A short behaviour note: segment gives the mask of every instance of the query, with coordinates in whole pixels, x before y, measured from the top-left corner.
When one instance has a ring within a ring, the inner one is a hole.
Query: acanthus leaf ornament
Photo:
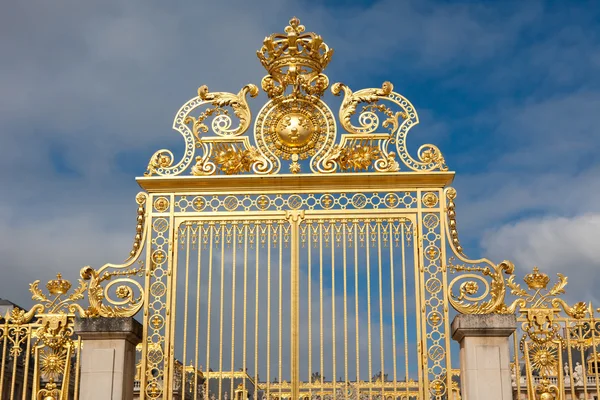
[[[381,88],[372,88],[364,89],[354,92],[346,85],[342,83],[335,83],[331,90],[334,95],[339,96],[343,91],[344,95],[342,104],[340,108],[339,115],[340,122],[342,126],[347,132],[356,134],[367,133],[373,133],[379,124],[379,118],[369,109],[364,109],[362,115],[366,117],[359,119],[361,126],[354,126],[351,122],[351,118],[356,112],[358,104],[363,103],[371,104],[376,102],[392,93],[393,89],[392,83],[387,81],[383,83]]]

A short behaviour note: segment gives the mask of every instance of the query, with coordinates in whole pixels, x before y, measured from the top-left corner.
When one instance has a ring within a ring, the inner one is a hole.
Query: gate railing
[[[0,320],[0,349],[1,353],[0,376],[0,399],[47,399],[64,400],[78,397],[79,369],[81,342],[74,334],[75,311],[84,311],[74,302],[82,298],[85,287],[83,283],[69,294],[71,284],[58,274],[56,279],[47,283],[48,295],[44,294],[38,286],[39,280],[29,286],[34,298],[40,302],[27,312],[16,307],[6,313]]]
[[[517,321],[520,325],[513,338],[514,354],[511,374],[514,396],[518,399],[529,399],[546,398],[550,399],[583,398],[588,399],[590,395],[600,395],[600,374],[598,362],[600,358],[600,322],[597,318],[597,310],[589,303],[579,302],[570,307],[560,296],[565,293],[567,278],[560,273],[554,285],[548,288],[551,279],[535,267],[533,272],[525,276],[526,290],[509,278],[508,284],[512,295],[517,296],[512,308],[518,313]]]
[[[74,331],[75,317],[126,317],[135,315],[143,305],[143,288],[135,278],[144,272],[144,262],[138,262],[139,268],[132,268],[142,250],[140,244],[144,235],[146,194],[141,193],[136,199],[138,203],[138,221],[134,243],[130,256],[123,265],[107,264],[97,270],[87,267],[82,268],[77,288],[59,274],[46,284],[46,292],[39,287],[40,280],[31,283],[29,289],[35,304],[27,311],[14,306],[8,308],[5,314],[0,316],[0,400],[63,400],[79,398],[80,355],[83,344]]]
[[[532,272],[524,276],[524,287],[516,281],[513,264],[507,260],[497,265],[486,259],[471,260],[466,257],[458,239],[455,206],[456,191],[450,187],[446,191],[447,237],[454,254],[448,261],[448,271],[456,276],[448,283],[449,303],[461,314],[516,314],[518,327],[512,338],[512,356],[511,371],[512,385],[515,399],[541,400],[588,398],[600,395],[600,370],[597,364],[600,360],[600,320],[596,317],[600,309],[595,309],[590,303],[578,302],[571,306],[563,298],[568,278],[558,272],[556,282],[549,287],[551,278],[534,267]]]

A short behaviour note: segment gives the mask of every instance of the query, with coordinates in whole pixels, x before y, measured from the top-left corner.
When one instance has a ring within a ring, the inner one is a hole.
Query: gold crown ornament
[[[46,286],[50,294],[55,295],[62,295],[68,292],[71,287],[71,283],[67,280],[62,279],[61,273],[58,273],[56,279],[48,282]]]
[[[528,274],[523,279],[530,289],[538,290],[539,289],[545,289],[551,279],[545,273],[540,273],[538,268],[534,267],[532,273]]]
[[[282,95],[289,84],[294,88],[293,93],[297,94],[301,88],[309,95],[321,96],[324,91],[328,86],[329,82],[326,76],[321,73],[330,62],[333,50],[323,41],[322,37],[313,32],[305,33],[305,28],[297,17],[293,17],[285,29],[285,33],[274,33],[264,39],[262,48],[257,52],[258,58],[269,74],[263,80],[261,85],[270,98]]]

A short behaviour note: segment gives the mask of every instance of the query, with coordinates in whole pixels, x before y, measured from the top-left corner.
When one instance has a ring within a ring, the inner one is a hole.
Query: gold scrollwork
[[[418,160],[416,160],[408,153],[406,145],[406,137],[410,128],[419,122],[416,111],[410,102],[399,94],[394,92],[392,83],[385,81],[380,88],[368,88],[353,92],[349,87],[342,83],[335,83],[331,88],[333,95],[340,95],[343,91],[344,97],[339,112],[339,117],[342,127],[351,135],[374,134],[379,127],[386,129],[390,132],[380,146],[384,161],[375,169],[382,172],[399,170],[399,167],[389,168],[390,162],[395,159],[396,153],[389,151],[388,146],[395,143],[398,155],[405,165],[412,170],[431,171],[437,169],[443,171],[447,170],[444,158],[436,146],[429,144],[421,146],[417,152]],[[360,103],[366,103],[358,115],[358,126],[352,123],[352,116],[356,114]],[[399,107],[401,111],[394,111],[380,101],[388,101]],[[378,113],[382,114],[385,118],[381,124]]]
[[[79,286],[71,294],[64,298],[71,287],[71,283],[63,279],[59,274],[56,279],[48,282],[47,287],[49,293],[56,298],[51,299],[43,293],[39,287],[39,281],[33,282],[30,286],[30,290],[33,294],[32,298],[40,302],[22,317],[26,320],[30,320],[36,313],[50,313],[55,314],[66,308],[71,313],[76,313],[83,317],[90,317],[97,316],[112,317],[117,316],[122,317],[135,315],[143,305],[143,287],[133,277],[140,274],[145,270],[143,262],[138,261],[140,266],[136,268],[131,267],[141,254],[148,227],[148,221],[146,217],[146,205],[148,201],[148,194],[141,192],[135,197],[138,205],[136,231],[133,248],[128,259],[122,265],[106,264],[97,270],[87,266],[81,269],[80,274]],[[86,309],[77,302],[83,299],[86,289],[89,305]],[[116,299],[108,295],[114,286]],[[110,281],[105,287],[101,285]]]
[[[215,107],[215,110],[223,110],[217,113],[212,123],[212,128],[215,134],[222,136],[238,136],[244,133],[250,125],[251,119],[251,113],[246,100],[247,93],[252,97],[258,96],[258,88],[252,84],[248,84],[242,88],[238,94],[234,94],[225,92],[209,92],[208,87],[204,85],[198,88],[198,97],[204,101],[208,102]],[[240,123],[237,128],[231,128],[231,119],[222,107],[231,107]],[[193,123],[193,127],[197,126],[204,132],[208,131],[207,127],[192,116],[187,116],[183,123]],[[194,132],[198,132],[198,128],[193,128]],[[195,136],[200,140],[199,134]]]
[[[452,306],[458,311],[465,314],[474,314],[507,313],[505,302],[506,288],[504,274],[511,275],[514,270],[514,265],[509,261],[504,261],[498,265],[494,265],[488,260],[483,259],[476,261],[486,266],[474,265],[476,266],[470,266],[463,264],[454,264],[454,258],[451,258],[448,263],[448,269],[452,272],[461,274],[453,279],[449,284],[449,300]],[[460,282],[458,294],[453,291],[455,285]],[[479,285],[478,282],[483,285],[483,291]],[[491,279],[489,283],[484,277]],[[475,295],[480,291],[480,295]]]
[[[496,265],[487,259],[470,260],[465,255],[459,241],[456,225],[456,215],[454,199],[456,198],[456,189],[447,187],[444,192],[446,200],[445,208],[447,221],[445,227],[450,249],[455,255],[448,260],[448,270],[452,273],[460,274],[450,281],[448,288],[450,304],[460,313],[471,314],[510,313],[505,304],[507,282],[504,275],[510,276],[514,271],[514,266],[512,262],[506,260]],[[455,263],[456,258],[463,263]],[[454,289],[458,286],[458,290]]]
[[[143,305],[143,289],[140,283],[129,277],[137,275],[144,271],[143,265],[139,268],[120,271],[102,272],[95,270],[88,266],[82,268],[80,274],[83,279],[90,281],[88,292],[89,308],[85,311],[86,316],[121,317],[126,317],[135,315]],[[111,287],[117,285],[116,290],[116,295],[120,300],[112,299],[108,294]],[[100,285],[104,282],[111,280],[114,277],[120,277],[109,283],[105,288]],[[134,292],[135,288],[139,292],[139,296],[134,298]],[[104,304],[105,301],[110,304]]]
[[[379,125],[379,119],[377,115],[369,109],[364,109],[359,116],[359,120],[360,126],[354,126],[351,122],[351,118],[356,112],[359,103],[374,103],[387,96],[393,91],[393,85],[387,81],[382,84],[382,88],[370,88],[364,89],[354,92],[346,85],[342,83],[335,83],[331,90],[334,95],[339,96],[343,91],[344,95],[342,104],[340,108],[339,115],[340,122],[342,126],[347,132],[357,134],[374,132]],[[386,126],[389,124],[394,125],[388,118]],[[400,114],[398,114],[394,117],[397,119]]]
[[[256,97],[259,89],[253,84],[248,84],[241,89],[238,94],[223,92],[210,92],[207,86],[203,85],[198,90],[198,96],[185,103],[176,114],[172,128],[177,131],[183,136],[185,144],[185,152],[183,157],[177,164],[173,166],[174,158],[172,152],[166,149],[159,150],[152,156],[147,169],[146,176],[156,175],[178,175],[188,168],[194,158],[195,148],[203,148],[201,133],[205,133],[209,130],[205,122],[207,118],[212,117],[211,128],[217,136],[225,138],[240,136],[247,130],[251,122],[251,112],[245,96]],[[232,120],[225,107],[230,107],[235,115],[239,120],[239,125],[232,128]],[[197,117],[189,115],[195,110],[208,104],[212,105]],[[193,127],[190,131],[189,124]]]

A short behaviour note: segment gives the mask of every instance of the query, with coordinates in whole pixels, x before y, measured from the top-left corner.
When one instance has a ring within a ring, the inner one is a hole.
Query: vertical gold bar
[[[31,344],[31,328],[29,325],[27,328],[27,340],[25,355],[24,354],[25,360],[25,366],[23,371],[24,379],[22,390],[22,400],[26,399],[28,379],[29,373],[28,375],[29,367],[29,359]],[[2,392],[2,386],[0,386],[0,395]],[[77,378],[76,380],[76,386],[77,384]]]
[[[307,233],[308,237],[308,246],[307,250],[308,256],[308,262],[307,260],[308,270],[308,379],[310,380],[312,377],[312,309],[312,291],[311,287],[312,277],[312,251],[311,253],[312,245],[312,228],[313,228],[312,224],[306,224]],[[312,399],[312,384],[309,387],[309,398]]]
[[[13,400],[14,398],[14,392],[16,383],[17,367],[17,362],[18,356],[13,356],[13,362],[12,373],[11,382],[10,399]],[[19,343],[20,341],[20,332],[17,328],[14,332],[15,332],[15,343]]]
[[[210,221],[208,226],[209,234],[209,261],[207,297],[207,320],[206,324],[207,328],[206,347],[206,372],[210,371],[210,345],[211,323],[211,305],[212,285],[213,263],[214,232],[216,228],[214,222],[215,221]],[[209,382],[207,379],[207,393],[209,386]]]
[[[258,345],[259,327],[258,323],[259,319],[259,252],[260,245],[259,247],[260,226],[255,223],[253,230],[254,234],[255,252],[255,332],[254,355],[254,377],[255,385],[254,390],[255,392],[253,398],[258,400],[258,352],[259,350]],[[268,384],[268,376],[266,381]]]
[[[74,399],[79,399],[79,395],[80,375],[80,367],[81,345],[81,339],[82,338],[78,337],[77,342],[77,349],[76,364],[75,368],[76,368],[75,380],[74,395]],[[28,365],[25,370],[26,372],[28,369]],[[25,390],[27,387],[27,385],[24,385]]]
[[[166,380],[163,389],[163,398],[168,400],[172,397],[174,374],[174,363],[175,357],[173,352],[174,348],[173,344],[175,335],[176,319],[176,290],[178,267],[178,253],[177,249],[178,237],[178,229],[175,225],[174,208],[172,205],[169,212],[170,227],[168,248],[167,269],[167,310],[165,311],[167,323],[165,330],[165,341],[164,345],[167,356],[164,364]],[[174,204],[174,194],[170,195],[170,204]]]
[[[534,381],[531,369],[531,365],[529,361],[530,359],[528,349],[528,343],[526,340],[523,347],[524,351],[524,357],[526,361],[525,364],[526,368],[527,384],[527,389],[528,399],[535,399]]]
[[[570,371],[572,373],[569,374],[570,378],[571,398],[572,399],[576,399],[575,386],[575,382],[573,376],[573,366],[572,353],[571,349],[572,349],[570,341],[570,335],[567,329],[566,339],[567,343],[567,348],[570,350],[567,352],[568,356],[568,360]],[[529,360],[526,357],[525,361],[526,365],[529,364]],[[527,380],[529,380],[530,376],[528,374],[527,376]],[[567,327],[568,329],[568,325],[566,325]],[[580,331],[579,334],[581,333]]]
[[[198,369],[199,345],[199,338],[200,304],[201,271],[202,244],[203,238],[203,227],[201,223],[197,223],[198,231],[198,245],[197,276],[196,283],[197,281],[196,300],[196,326],[195,331],[196,335],[195,346],[195,358],[194,360],[195,368]],[[194,380],[194,400],[198,400],[198,373],[195,373]]]
[[[519,360],[520,359],[519,354],[519,350],[517,338],[517,332],[515,331],[512,336],[513,336],[513,341],[514,357],[516,369],[516,374],[517,399],[521,399],[521,382],[520,384],[521,370]]]
[[[279,246],[279,250],[278,254],[279,260],[279,273],[278,292],[279,290],[278,299],[278,369],[278,380],[280,383],[283,381],[282,376],[282,322],[283,318],[282,307],[282,283],[283,279],[282,276],[283,270],[282,265],[283,249],[282,245],[283,241],[282,232],[282,223],[280,220],[277,227]],[[280,384],[279,389],[279,398],[281,398],[282,388]],[[292,357],[292,365],[293,363],[293,355]],[[292,312],[292,319],[293,317],[293,310]],[[291,275],[293,276],[293,271]]]
[[[367,324],[368,332],[368,370],[369,378],[368,376],[369,388],[369,398],[372,398],[372,340],[371,317],[371,294],[370,271],[370,220],[366,220],[365,223],[366,247],[366,258],[367,290],[367,310],[368,320]]]
[[[585,354],[583,348],[584,347],[580,347],[580,351],[582,363],[583,381],[584,394],[584,398],[587,399],[588,398],[587,383],[587,373],[585,363]],[[584,333],[582,332],[581,331],[581,327],[580,329],[580,335]],[[584,336],[579,336],[582,337]]]
[[[447,299],[450,295],[447,290],[448,286],[448,278],[446,261],[448,258],[446,247],[447,240],[446,235],[446,229],[445,225],[447,222],[444,212],[445,208],[441,208],[439,216],[440,222],[439,230],[440,238],[440,252],[439,265],[441,269],[441,274],[443,299]],[[446,373],[446,384],[448,388],[452,388],[452,377],[451,373],[452,369],[451,344],[451,327],[448,322],[450,317],[448,307],[444,306],[441,310],[444,317],[442,320],[444,323],[445,349],[445,360],[447,369],[450,373]],[[444,198],[442,190],[435,193],[440,199]],[[441,205],[444,200],[440,200]],[[418,198],[422,198],[420,194]],[[443,302],[446,304],[447,300]],[[420,209],[422,202],[420,204]]]
[[[401,259],[402,264],[403,296],[403,307],[404,329],[404,347],[405,369],[405,382],[409,382],[409,361],[408,338],[408,323],[407,300],[406,275],[406,264],[405,241],[405,235],[406,221],[401,222],[401,249],[402,255]],[[409,393],[408,386],[406,386],[407,397]],[[418,290],[419,286],[415,283],[415,289]]]
[[[72,348],[71,346],[66,346],[67,351],[66,358],[67,361],[65,362],[63,370],[63,381],[60,387],[60,391],[59,398],[61,400],[67,400],[69,390],[70,376],[70,364]]]
[[[595,338],[596,332],[596,324],[594,314],[594,309],[590,303],[589,311],[590,315],[591,323],[590,323],[592,334],[592,339],[594,358],[595,362],[594,363],[594,378],[596,386],[596,395],[600,394],[600,384],[598,366],[597,359],[598,361],[598,355],[596,345],[598,342],[596,336]]]
[[[248,221],[244,221],[243,229],[244,241],[244,274],[243,305],[243,357],[242,366],[244,374],[243,377],[243,388],[246,389],[246,380],[247,372],[246,374],[247,366],[246,362],[247,350],[247,286],[248,252]]]
[[[2,360],[1,358],[2,363],[0,367],[0,390],[3,390],[4,386],[5,369],[6,361],[6,353],[8,345],[7,341],[8,339],[8,329],[9,331],[8,323],[10,316],[9,312],[4,316],[5,324],[3,334],[3,341]]]
[[[153,275],[152,244],[153,228],[148,227],[144,237],[145,243],[145,249],[144,294],[144,299],[148,299],[143,306],[142,343],[140,378],[140,400],[144,400],[146,396],[145,391],[147,383],[148,377],[147,373],[148,369],[149,360],[147,356],[147,349],[150,324],[150,288]],[[146,213],[145,215],[146,221],[152,221],[152,215],[151,196],[148,196],[146,206]]]
[[[331,284],[332,320],[332,374],[333,392],[332,397],[335,397],[336,393],[337,372],[336,369],[336,324],[335,301],[335,237],[336,223],[334,220],[329,223],[330,232],[331,254]]]
[[[343,289],[344,293],[343,300],[344,329],[344,366],[345,382],[347,386],[349,381],[348,366],[348,329],[347,306],[347,245],[346,241],[347,239],[347,222],[343,220],[342,225],[343,256]],[[348,391],[344,389],[344,398],[347,400],[348,398]]]
[[[324,370],[324,342],[323,313],[323,222],[318,220],[319,228],[319,248],[320,288],[320,363],[321,385],[321,392],[324,392],[323,378]]]
[[[394,394],[397,390],[397,364],[396,359],[397,357],[396,340],[395,306],[395,295],[394,266],[393,238],[394,232],[394,222],[388,220],[389,240],[389,253],[390,273],[391,305],[392,333],[392,344],[393,376]],[[404,304],[406,304],[406,298],[404,298]]]
[[[288,212],[287,216],[290,222],[291,238],[290,256],[291,258],[291,289],[292,295],[291,308],[291,337],[291,350],[292,356],[291,363],[292,399],[299,399],[299,332],[299,240],[298,234],[299,230],[300,219],[304,217],[303,211],[295,211],[293,212]]]
[[[358,248],[359,244],[358,237],[358,220],[354,220],[353,223],[354,247],[354,268],[355,310],[355,333],[356,367],[356,382],[360,382],[360,350],[359,317],[359,297],[358,284],[359,280],[358,269]],[[359,400],[360,398],[360,388],[357,388],[356,395],[356,399]]]
[[[557,384],[559,392],[558,397],[560,399],[565,399],[566,397],[564,383],[564,378],[562,368],[562,364],[563,360],[562,353],[563,349],[562,346],[562,342],[558,342],[557,345],[559,349],[557,354],[558,358]]]
[[[36,394],[38,392],[39,388],[39,358],[38,360],[39,354],[39,347],[35,346],[33,351],[34,365],[33,371],[32,390],[32,395]]]
[[[189,301],[188,297],[189,281],[189,273],[190,251],[190,230],[191,222],[186,222],[185,234],[186,236],[185,277],[184,311],[184,322],[183,343],[182,366],[182,372],[181,393],[185,393],[186,384],[185,373],[186,368],[187,348],[188,305]],[[175,285],[176,288],[176,282]]]
[[[383,321],[383,294],[382,267],[382,259],[381,236],[381,220],[376,221],[377,227],[377,238],[378,276],[379,290],[378,288],[379,296],[379,316],[380,338],[380,355],[381,371],[380,369],[382,383],[381,388],[381,395],[382,399],[385,398],[384,393],[384,372],[385,368],[384,357],[384,341],[383,328],[384,330]]]
[[[267,339],[266,343],[267,351],[267,376],[266,380],[267,392],[266,397],[270,400],[270,378],[271,380],[270,371],[270,349],[271,341],[270,337],[271,331],[271,323],[270,319],[271,315],[271,251],[271,223],[267,223],[267,282]]]
[[[419,289],[424,287],[422,276],[425,273],[424,268],[424,262],[422,230],[422,213],[419,208],[417,219],[418,217],[418,223],[416,220],[413,226],[413,234],[414,242],[413,247],[414,251],[413,255],[416,265],[414,269],[415,273],[415,287],[419,288],[416,292],[416,316],[417,336],[418,340],[417,349],[419,393],[425,397],[429,387],[429,375],[427,369],[427,358],[425,352],[427,346],[426,329],[426,322],[422,316],[425,311],[425,296],[424,291]]]
[[[225,238],[227,226],[226,227],[227,222],[222,220],[221,225],[221,233],[220,237],[221,243],[221,251],[220,258],[221,262],[220,283],[220,316],[219,351],[219,394],[218,398],[221,400],[222,396],[223,362],[223,314],[224,298],[223,294],[224,290],[224,286],[225,246]]]
[[[232,300],[231,310],[232,314],[231,349],[231,372],[234,372],[236,369],[234,364],[235,360],[235,313],[236,291],[236,285],[237,243],[237,226],[232,222],[233,237],[232,262],[232,289],[231,296]],[[230,398],[233,399],[234,395],[234,380],[232,375],[230,381]],[[223,293],[220,294],[223,296]]]

